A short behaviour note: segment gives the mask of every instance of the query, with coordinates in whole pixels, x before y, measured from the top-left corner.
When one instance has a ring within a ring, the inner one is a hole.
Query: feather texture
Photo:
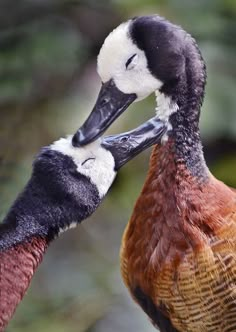
[[[217,332],[236,331],[236,195],[231,189],[216,179],[210,173],[208,180],[199,180],[191,174],[184,164],[175,160],[172,151],[172,143],[168,142],[164,147],[155,148],[151,159],[150,170],[144,187],[134,209],[133,214],[124,234],[121,251],[121,268],[124,281],[136,301],[143,307],[136,291],[138,287],[153,304],[156,309],[156,316],[144,309],[154,323],[159,327],[161,332],[179,331],[188,332]],[[167,318],[171,323],[170,328],[160,328]],[[161,309],[163,316],[161,321],[158,313]]]
[[[15,311],[16,307],[23,297],[29,285],[35,270],[41,261],[48,245],[45,239],[38,237],[34,237],[26,243],[16,245],[1,252],[0,253],[0,331],[4,331],[9,320]]]

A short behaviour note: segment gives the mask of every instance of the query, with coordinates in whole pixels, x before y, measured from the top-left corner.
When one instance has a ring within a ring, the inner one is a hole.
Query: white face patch
[[[168,97],[158,91],[155,92],[156,96],[156,101],[157,105],[155,111],[156,109],[156,114],[157,118],[161,120],[167,124],[167,127],[168,129],[166,133],[162,138],[162,141],[163,143],[167,141],[168,139],[168,130],[169,132],[172,128],[171,123],[170,125],[169,119],[170,115],[178,111],[179,108],[177,104],[172,101],[171,98]]]
[[[156,92],[156,100],[157,104],[156,109],[156,114],[158,118],[164,122],[168,122],[169,120],[170,115],[178,111],[179,108],[177,104],[172,101],[171,98],[170,98],[166,96],[162,93],[159,93],[157,90]]]
[[[104,83],[112,79],[119,90],[127,94],[134,93],[137,95],[136,101],[143,99],[155,91],[157,104],[156,111],[156,116],[167,124],[169,130],[172,129],[169,119],[170,115],[178,111],[178,105],[171,100],[172,99],[159,92],[160,88],[163,86],[163,82],[154,77],[148,68],[147,59],[144,52],[138,48],[129,35],[129,27],[132,21],[125,22],[112,31],[105,40],[98,56],[98,73]],[[168,130],[162,139],[163,143],[168,140]]]
[[[55,142],[51,145],[51,149],[59,152],[72,158],[77,167],[77,171],[82,174],[86,176],[97,188],[99,193],[100,198],[104,197],[114,180],[116,173],[114,169],[115,165],[114,159],[111,153],[100,145],[102,141],[98,140],[84,147],[74,147],[71,142],[72,142],[72,136],[68,136],[67,138],[62,138]]]
[[[113,79],[118,89],[127,94],[135,93],[137,96],[137,100],[141,100],[160,88],[163,84],[160,80],[156,79],[149,71],[146,57],[144,52],[135,45],[129,35],[129,26],[131,21],[122,24],[112,31],[105,40],[97,59],[97,69],[103,83]],[[127,61],[132,57],[133,57],[131,62],[126,67]]]

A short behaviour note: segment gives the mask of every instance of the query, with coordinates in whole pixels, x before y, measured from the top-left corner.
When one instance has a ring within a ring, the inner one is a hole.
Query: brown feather
[[[134,209],[133,214],[124,233],[121,250],[121,268],[124,281],[131,293],[138,287],[150,298],[157,308],[165,307],[165,315],[167,316],[178,331],[189,332],[217,332],[236,331],[236,194],[228,187],[210,175],[207,181],[201,181],[192,175],[183,163],[175,161],[173,154],[173,146],[170,141],[164,146],[154,149],[146,182]]]
[[[33,276],[35,270],[41,261],[48,244],[46,240],[42,238],[36,237],[25,243],[21,243],[11,248],[0,253],[0,331],[4,331],[7,324],[25,293]]]

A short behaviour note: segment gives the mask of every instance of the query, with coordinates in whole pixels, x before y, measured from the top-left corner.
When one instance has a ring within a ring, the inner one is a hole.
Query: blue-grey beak
[[[130,160],[147,148],[154,144],[160,143],[163,136],[167,130],[166,124],[156,118],[152,118],[137,128],[131,131],[117,135],[107,136],[103,138],[102,142],[102,146],[111,152],[115,160],[115,166],[116,170],[117,170]]]
[[[96,103],[92,111],[87,119],[80,129],[76,133],[73,137],[72,142],[73,146],[81,146],[90,143],[95,140],[104,133],[106,129],[110,126],[119,115],[124,112],[131,103],[137,98],[136,94],[126,94],[119,90],[112,79],[102,85],[101,89],[98,96]]]

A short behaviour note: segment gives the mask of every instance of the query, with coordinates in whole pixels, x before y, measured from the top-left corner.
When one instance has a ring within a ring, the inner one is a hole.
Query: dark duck
[[[110,187],[119,168],[139,153],[151,145],[159,142],[162,135],[166,128],[164,124],[156,119],[152,119],[136,129],[126,133],[114,136],[108,136],[84,147],[74,147],[71,142],[72,136],[58,140],[51,145],[42,149],[34,161],[32,175],[24,189],[12,206],[0,227],[0,331],[3,331],[28,287],[31,279],[50,243],[67,229],[74,227],[93,213],[99,205]]]
[[[155,91],[157,104],[156,109],[156,118],[164,121],[169,130],[163,135],[161,144],[154,147],[151,157],[147,178],[123,237],[121,249],[121,268],[123,279],[133,298],[142,308],[150,318],[153,324],[162,332],[217,332],[236,331],[236,191],[216,179],[210,172],[204,159],[199,130],[199,117],[204,94],[206,78],[205,64],[195,40],[181,28],[156,15],[135,18],[117,27],[105,40],[98,57],[98,71],[103,84],[93,111],[73,139],[74,145],[82,145],[92,141],[105,131],[108,127],[133,101],[139,101]]]

